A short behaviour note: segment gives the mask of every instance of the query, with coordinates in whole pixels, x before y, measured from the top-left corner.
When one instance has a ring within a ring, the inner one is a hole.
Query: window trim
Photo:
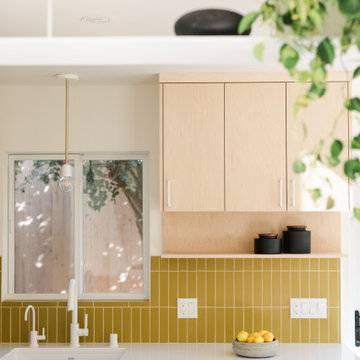
[[[120,152],[101,152],[69,153],[69,159],[75,161],[74,166],[75,183],[74,190],[74,276],[78,283],[78,296],[79,300],[95,301],[126,301],[149,300],[150,296],[150,262],[149,239],[150,197],[149,170],[149,153],[136,151],[124,151]],[[83,181],[81,160],[143,160],[143,166],[143,219],[143,293],[83,293],[83,245],[83,219],[82,215],[83,193],[82,188]],[[14,162],[17,160],[33,160],[54,159],[59,160],[63,159],[63,153],[42,153],[6,153],[4,161],[3,192],[4,203],[3,228],[2,277],[1,301],[25,301],[29,300],[40,301],[63,301],[67,299],[67,294],[15,294],[14,289],[14,254],[14,192]]]

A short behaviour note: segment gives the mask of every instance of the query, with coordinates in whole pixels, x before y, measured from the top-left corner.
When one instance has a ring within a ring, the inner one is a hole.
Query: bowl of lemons
[[[273,334],[266,330],[262,330],[258,332],[249,333],[243,330],[238,333],[236,338],[233,342],[233,351],[236,355],[244,357],[255,358],[262,358],[276,356],[279,352],[279,341],[275,339]]]

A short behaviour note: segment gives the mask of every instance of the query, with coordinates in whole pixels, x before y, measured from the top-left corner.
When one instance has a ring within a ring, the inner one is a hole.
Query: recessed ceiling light
[[[106,23],[110,22],[111,19],[109,17],[95,16],[83,16],[81,19],[82,22],[84,22],[98,24]]]

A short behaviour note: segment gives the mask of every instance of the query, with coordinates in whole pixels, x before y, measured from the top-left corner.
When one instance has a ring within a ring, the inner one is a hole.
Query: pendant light
[[[68,156],[69,144],[69,80],[79,80],[79,76],[74,74],[57,74],[56,77],[61,79],[65,79],[65,161],[61,169],[59,181],[59,185],[60,189],[64,192],[69,192],[73,190],[74,184],[74,180],[72,174],[72,168],[69,162]]]

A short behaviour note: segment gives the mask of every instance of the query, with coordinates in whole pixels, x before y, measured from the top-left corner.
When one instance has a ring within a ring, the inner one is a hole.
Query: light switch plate
[[[327,318],[327,298],[290,298],[290,317],[293,318],[322,319]]]
[[[197,298],[178,298],[177,301],[177,317],[180,318],[197,318]]]

